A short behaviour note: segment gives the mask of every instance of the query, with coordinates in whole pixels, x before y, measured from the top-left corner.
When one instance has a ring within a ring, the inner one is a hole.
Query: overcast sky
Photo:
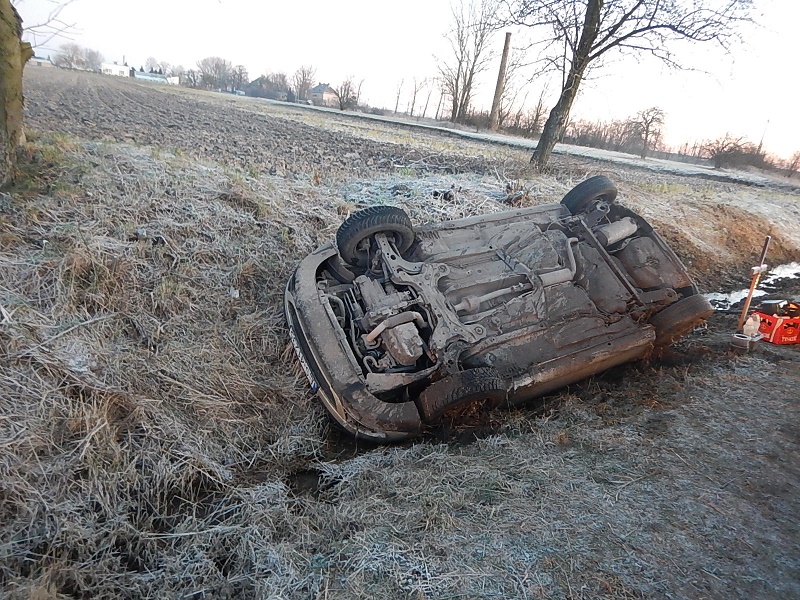
[[[436,76],[438,59],[448,57],[444,35],[451,25],[450,0],[406,0],[394,3],[371,0],[137,0],[76,0],[61,13],[62,20],[76,26],[71,38],[79,44],[99,50],[109,62],[126,60],[130,66],[141,67],[149,56],[191,69],[204,57],[219,56],[246,67],[252,79],[265,72],[292,72],[303,64],[316,67],[318,80],[336,85],[349,75],[364,81],[361,99],[373,105],[393,108],[399,82],[405,80],[400,106],[407,106],[411,79]],[[594,119],[622,119],[653,105],[666,110],[665,142],[674,146],[729,134],[746,137],[757,144],[763,136],[764,148],[786,158],[800,149],[796,66],[798,53],[797,24],[800,20],[800,0],[755,0],[760,27],[747,27],[744,43],[727,56],[709,45],[696,45],[683,53],[683,62],[696,67],[698,71],[672,71],[651,60],[614,62],[595,72],[585,84],[573,110],[573,116]],[[52,0],[21,0],[16,3],[27,25],[41,21],[53,7]],[[482,79],[476,104],[489,109],[499,57]],[[529,104],[534,104],[546,82],[542,77],[529,85]],[[55,39],[37,51],[41,55],[54,55],[62,40]],[[494,47],[502,49],[503,33],[499,31]],[[560,83],[553,79],[548,88],[554,93]],[[430,117],[438,97],[434,94],[429,111]],[[521,34],[515,31],[513,41],[521,40]]]

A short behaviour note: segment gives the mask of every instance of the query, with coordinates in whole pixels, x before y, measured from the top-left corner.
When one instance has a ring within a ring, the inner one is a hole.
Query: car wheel
[[[492,406],[496,406],[506,400],[507,394],[505,383],[497,370],[490,367],[481,367],[457,373],[446,377],[432,384],[422,392],[417,400],[417,404],[424,423],[436,423],[446,412],[477,402],[483,401]]]
[[[396,247],[401,254],[409,248],[414,240],[414,233],[412,224],[407,214],[400,208],[388,206],[375,206],[364,209],[353,214],[345,220],[339,228],[336,235],[336,244],[342,259],[350,265],[364,268],[368,266],[368,251],[363,246],[362,242],[378,233],[393,234]]]
[[[690,331],[713,313],[713,308],[705,297],[699,294],[687,297],[665,308],[650,319],[650,324],[654,326],[656,335],[654,346],[663,347],[671,344],[676,340]]]
[[[597,201],[603,201],[609,205],[613,203],[617,196],[618,191],[614,183],[607,177],[599,175],[590,178],[577,185],[562,198],[561,203],[568,208],[571,214],[576,215],[581,213],[588,209]]]

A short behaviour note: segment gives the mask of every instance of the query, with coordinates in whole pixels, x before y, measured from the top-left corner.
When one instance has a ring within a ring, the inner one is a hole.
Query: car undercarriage
[[[557,203],[414,227],[400,207],[373,206],[354,214],[339,228],[336,243],[318,249],[301,263],[287,285],[286,307],[290,336],[313,388],[336,421],[353,435],[381,441],[406,439],[469,405],[515,405],[611,367],[646,356],[655,348],[669,344],[707,317],[712,308],[698,292],[679,259],[642,217],[615,203],[616,189],[609,179],[599,176],[583,182]]]

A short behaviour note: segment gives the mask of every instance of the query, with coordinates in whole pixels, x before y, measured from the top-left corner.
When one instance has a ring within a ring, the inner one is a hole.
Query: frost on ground
[[[45,133],[52,120],[41,110],[51,96],[66,104],[56,137],[44,135],[24,150],[22,182],[0,198],[0,596],[12,598],[619,598],[800,598],[800,438],[798,432],[799,348],[762,345],[753,355],[734,355],[728,344],[737,316],[718,315],[660,360],[620,367],[523,409],[479,414],[468,424],[439,428],[411,445],[366,448],[337,433],[309,394],[288,340],[282,313],[282,289],[294,265],[318,244],[329,241],[346,214],[362,205],[385,201],[405,207],[416,222],[501,210],[510,193],[520,203],[555,200],[597,166],[567,161],[548,176],[513,176],[513,157],[446,153],[432,136],[402,147],[290,126],[265,120],[252,127],[255,146],[272,131],[305,134],[296,152],[320,149],[318,162],[294,157],[285,171],[262,168],[216,142],[221,135],[153,125],[155,146],[119,142],[127,124],[112,120],[98,96],[160,107],[168,124],[172,96],[127,82],[69,73],[65,82],[31,84],[31,121]],[[602,169],[620,183],[623,201],[663,222],[699,275],[703,264],[747,270],[763,239],[742,242],[748,235],[705,238],[702,217],[735,231],[746,212],[726,203],[747,190],[659,175],[657,179]],[[238,139],[250,128],[244,111],[218,116],[218,105],[187,100],[179,108]],[[362,149],[352,172],[334,157],[341,146]],[[276,165],[281,153],[266,141],[257,159]],[[778,236],[777,252],[798,253],[790,238]],[[466,166],[463,172],[447,172],[440,167],[452,161]],[[87,84],[83,95],[68,92],[72,80]],[[102,133],[81,123],[83,118],[104,124]],[[378,165],[374,156],[400,157]]]

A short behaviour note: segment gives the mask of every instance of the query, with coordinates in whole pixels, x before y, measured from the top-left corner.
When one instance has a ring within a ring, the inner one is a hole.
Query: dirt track
[[[735,355],[728,346],[736,315],[719,314],[659,360],[619,367],[525,409],[481,415],[467,425],[436,430],[418,443],[382,449],[356,445],[329,427],[298,374],[285,367],[292,359],[281,313],[281,289],[295,261],[334,233],[343,212],[363,200],[389,193],[418,220],[503,208],[492,196],[503,185],[494,172],[519,173],[526,156],[499,148],[386,127],[362,129],[348,119],[302,123],[303,113],[82,74],[37,73],[27,79],[29,127],[80,137],[30,151],[31,166],[51,171],[44,180],[0,196],[0,304],[13,318],[0,328],[0,596],[18,598],[150,597],[365,598],[800,598],[800,403],[800,347],[760,346],[753,354]],[[601,170],[619,181],[624,200],[660,226],[699,278],[717,283],[748,268],[766,226],[777,236],[776,257],[797,259],[799,243],[781,232],[781,220],[792,223],[797,197],[605,166],[561,157],[553,173],[524,181],[538,199],[555,200],[576,180]],[[431,201],[431,186],[462,186],[458,201],[446,207]],[[130,236],[139,227],[165,236],[159,246]],[[800,298],[796,279],[779,293]]]

